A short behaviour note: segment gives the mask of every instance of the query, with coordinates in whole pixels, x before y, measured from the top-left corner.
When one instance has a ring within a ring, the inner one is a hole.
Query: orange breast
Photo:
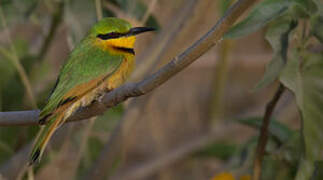
[[[133,57],[134,56],[129,54],[128,57],[126,57],[118,69],[105,81],[105,85],[103,85],[109,89],[114,89],[118,87],[124,83],[130,75],[134,68],[135,62]]]
[[[135,62],[134,64],[133,56],[131,57],[126,57],[118,69],[111,75],[106,79],[105,78],[106,74],[94,79],[87,83],[81,84],[73,88],[65,95],[63,99],[65,99],[71,97],[76,97],[80,98],[85,95],[88,94],[96,94],[101,92],[106,89],[112,90],[118,87],[125,82],[133,70]]]
[[[118,87],[123,84],[130,75],[134,68],[135,62],[133,56],[133,55],[129,54],[124,60],[118,69],[111,75],[102,83],[98,85],[94,85],[101,80],[103,77],[93,80],[93,82],[87,83],[87,88],[86,85],[82,85],[82,87],[77,87],[80,88],[88,89],[88,92],[83,93],[77,100],[73,102],[71,106],[67,109],[66,113],[66,117],[70,116],[76,110],[80,107],[88,105],[107,89],[110,90],[114,89]]]

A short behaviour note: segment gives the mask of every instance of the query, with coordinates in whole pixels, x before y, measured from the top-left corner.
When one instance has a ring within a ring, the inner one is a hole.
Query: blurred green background
[[[210,50],[197,61],[156,90],[147,95],[130,100],[109,110],[103,115],[93,119],[65,124],[55,135],[40,164],[33,169],[24,167],[30,146],[39,129],[35,126],[13,127],[0,127],[0,179],[89,179],[96,168],[105,170],[100,178],[119,179],[182,179],[189,180],[222,178],[216,174],[226,172],[237,179],[250,179],[254,155],[259,129],[266,105],[272,97],[279,84],[278,78],[289,90],[284,93],[275,109],[269,129],[270,135],[263,164],[262,179],[293,179],[304,173],[304,179],[310,178],[318,179],[322,178],[322,158],[323,126],[322,98],[323,26],[323,12],[318,0],[264,0],[246,13],[230,31],[220,45]],[[136,47],[137,67],[130,81],[136,82],[171,60],[171,58],[182,52],[211,28],[235,0],[101,0],[31,0],[27,1],[11,0],[1,0],[0,5],[0,111],[16,111],[42,108],[54,84],[60,68],[73,48],[78,43],[100,16],[107,17],[114,16],[128,20],[134,26],[149,26],[157,28],[157,32],[137,37]],[[118,143],[112,145],[112,166],[100,167],[98,159],[105,157],[105,147],[120,122],[126,127],[123,138],[117,139]],[[299,78],[305,79],[294,88],[294,77],[292,65],[286,65],[285,55],[290,63],[299,57],[303,57],[304,71],[299,69]],[[309,163],[310,172],[302,172],[302,159]],[[301,119],[306,119],[305,127],[301,128]],[[295,27],[291,28],[293,22],[297,22]],[[264,78],[265,67],[269,62]]]

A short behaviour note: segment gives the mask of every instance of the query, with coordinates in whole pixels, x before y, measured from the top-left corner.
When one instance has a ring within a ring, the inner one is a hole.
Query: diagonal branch
[[[240,0],[232,6],[221,19],[217,22],[215,26],[200,39],[178,56],[177,56],[170,62],[161,68],[156,72],[138,83],[129,83],[122,86],[103,96],[99,101],[77,111],[68,121],[87,119],[93,116],[101,114],[107,109],[120,103],[131,97],[141,96],[148,93],[154,89],[160,86],[172,77],[195,61],[212,47],[221,41],[221,39],[224,34],[229,28],[239,17],[244,11],[258,0]],[[0,112],[0,126],[32,125],[38,124],[37,118],[39,111],[32,110],[34,111],[10,112]]]
[[[142,98],[136,98],[132,99],[127,107],[125,112],[112,132],[108,140],[102,149],[100,155],[96,159],[92,166],[87,172],[83,179],[104,179],[111,172],[107,172],[106,169],[112,169],[114,166],[117,159],[121,156],[121,149],[125,150],[125,142],[134,125],[141,119],[141,115],[146,108],[150,98],[153,94],[153,92]],[[162,60],[161,56],[170,48],[170,43],[177,39],[176,35],[180,34],[183,30],[184,27],[189,21],[192,17],[192,11],[196,9],[197,0],[186,0],[179,9],[178,13],[175,14],[175,18],[173,18],[171,22],[167,24],[155,38],[151,46],[145,51],[144,56],[137,57],[141,62],[137,68],[136,66],[136,73],[132,74],[132,79],[137,79],[148,76],[159,63],[160,65]]]
[[[278,101],[283,93],[285,89],[285,87],[281,84],[280,84],[272,99],[270,101],[266,106],[266,108],[262,124],[260,131],[260,136],[258,140],[256,151],[255,159],[253,167],[253,180],[259,180],[261,177],[262,162],[265,152],[265,150],[268,139],[269,134],[268,129],[270,122],[271,117],[275,107]]]

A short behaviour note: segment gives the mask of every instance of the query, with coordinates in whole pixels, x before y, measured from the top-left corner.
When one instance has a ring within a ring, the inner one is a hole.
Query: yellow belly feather
[[[83,107],[88,105],[94,100],[98,98],[98,96],[106,91],[106,89],[111,90],[116,88],[123,84],[130,75],[134,68],[135,63],[133,54],[121,52],[121,51],[111,47],[122,47],[133,48],[135,40],[135,36],[129,36],[131,37],[126,37],[113,40],[106,41],[98,39],[94,42],[94,45],[99,47],[104,50],[108,51],[112,54],[118,54],[122,53],[126,56],[119,68],[109,77],[102,83],[99,83],[106,76],[104,75],[88,83],[80,85],[74,88],[68,93],[63,97],[68,97],[78,95],[82,97],[76,100],[66,109],[63,122],[73,113],[80,107]],[[98,82],[99,86],[97,86]],[[79,90],[82,89],[82,91]]]
[[[99,95],[104,93],[107,89],[112,90],[118,87],[123,84],[130,75],[134,68],[135,63],[134,58],[132,54],[130,54],[126,56],[119,68],[110,76],[102,83],[89,92],[84,95],[79,99],[74,102],[73,103],[65,112],[64,119],[68,118],[73,113],[80,107],[83,107],[89,105],[93,100],[97,99]]]

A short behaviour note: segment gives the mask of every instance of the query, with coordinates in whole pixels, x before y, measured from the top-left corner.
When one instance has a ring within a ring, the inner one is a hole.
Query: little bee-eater
[[[79,108],[90,104],[99,98],[102,94],[107,93],[112,90],[123,84],[134,68],[134,51],[135,35],[145,32],[154,30],[153,28],[143,27],[138,27],[132,28],[130,24],[124,20],[116,18],[104,18],[97,23],[92,27],[87,35],[75,48],[69,56],[65,64],[61,69],[57,81],[46,105],[42,110],[39,117],[39,124],[46,126],[40,132],[30,156],[30,165],[40,160],[46,146],[54,132]]]

